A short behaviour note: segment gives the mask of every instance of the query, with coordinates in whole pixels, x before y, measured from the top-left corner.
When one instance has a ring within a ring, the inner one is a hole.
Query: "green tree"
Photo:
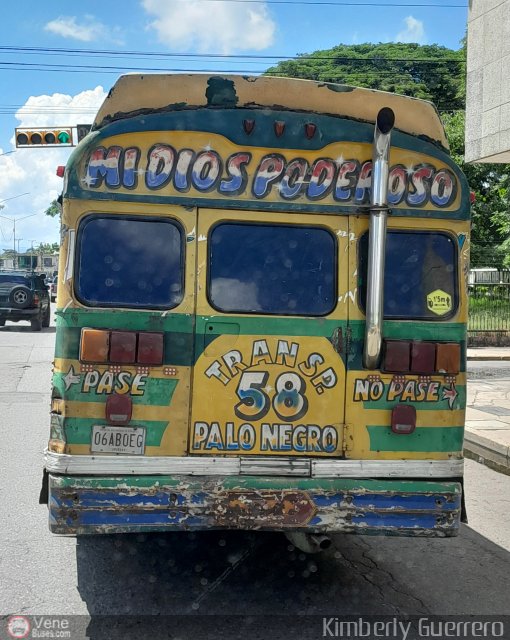
[[[318,51],[311,54],[300,54],[297,59],[281,62],[268,70],[267,74],[311,79],[363,87],[392,92],[433,101],[441,113],[453,157],[465,173],[471,189],[475,194],[475,202],[472,208],[472,231],[471,262],[473,266],[510,267],[510,166],[498,164],[465,164],[464,159],[465,104],[466,82],[466,42],[464,38],[458,51],[435,45],[425,45],[396,43],[378,44],[340,45],[328,50]]]
[[[48,208],[46,209],[45,214],[51,217],[61,216],[61,207],[59,202],[55,198],[50,204]]]
[[[54,242],[55,243],[40,243],[34,251],[34,253],[56,253],[58,252],[60,247],[58,243]]]
[[[465,115],[464,111],[457,111],[443,115],[443,120],[448,138],[452,157],[462,169],[475,196],[475,201],[472,207],[471,262],[472,267],[510,267],[510,166],[504,164],[464,163],[464,143]]]
[[[465,68],[465,57],[462,49],[454,50],[437,45],[421,45],[413,43],[387,43],[367,44],[339,45],[327,50],[317,51],[310,54],[301,54],[295,59],[281,62],[267,70],[266,74],[310,79],[364,87],[387,91],[433,101],[439,109],[463,109],[463,80]]]

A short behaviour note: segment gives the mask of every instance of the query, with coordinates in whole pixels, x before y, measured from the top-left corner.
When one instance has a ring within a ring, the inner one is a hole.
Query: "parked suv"
[[[33,331],[40,331],[42,327],[48,327],[50,320],[50,297],[43,275],[30,272],[16,271],[0,271],[0,326],[4,325],[6,320],[14,321],[29,320]]]

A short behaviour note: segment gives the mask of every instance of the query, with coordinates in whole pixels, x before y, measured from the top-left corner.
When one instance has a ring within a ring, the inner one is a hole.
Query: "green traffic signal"
[[[70,133],[67,131],[61,131],[57,136],[58,141],[62,144],[67,144],[70,142],[71,138]]]

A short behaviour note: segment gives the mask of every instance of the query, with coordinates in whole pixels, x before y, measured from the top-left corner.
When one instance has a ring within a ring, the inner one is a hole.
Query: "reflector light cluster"
[[[163,361],[163,333],[143,332],[111,331],[84,328],[81,333],[80,362],[153,365],[154,366],[161,365]]]
[[[386,372],[421,374],[456,374],[460,372],[461,352],[460,343],[444,343],[395,340],[386,340],[382,370]]]

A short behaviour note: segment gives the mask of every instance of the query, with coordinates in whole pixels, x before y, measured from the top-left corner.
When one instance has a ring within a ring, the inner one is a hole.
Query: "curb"
[[[486,355],[477,355],[471,356],[467,355],[467,361],[510,361],[510,355],[494,355],[490,356]]]
[[[465,457],[472,459],[494,470],[506,475],[510,475],[510,447],[495,442],[489,438],[474,433],[466,430],[464,440],[464,451]]]

